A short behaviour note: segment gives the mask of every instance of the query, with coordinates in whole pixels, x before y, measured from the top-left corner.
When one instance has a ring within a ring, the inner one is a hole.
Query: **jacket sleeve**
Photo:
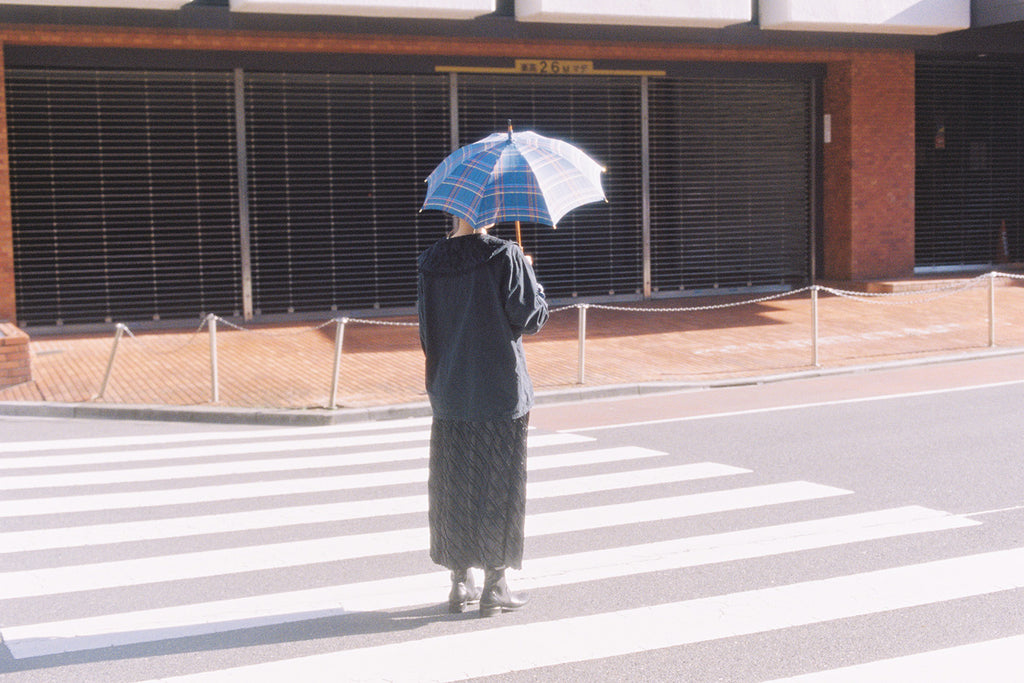
[[[425,354],[428,352],[427,335],[426,312],[424,296],[425,294],[425,288],[424,277],[422,273],[417,273],[417,302],[416,306],[417,310],[419,338],[420,338],[421,348]]]
[[[523,253],[517,245],[512,245],[507,251],[507,258],[503,261],[504,271],[502,278],[506,294],[505,305],[505,312],[513,333],[517,337],[523,334],[533,334],[539,331],[548,320],[549,311],[542,285],[537,280],[532,266],[527,262]]]

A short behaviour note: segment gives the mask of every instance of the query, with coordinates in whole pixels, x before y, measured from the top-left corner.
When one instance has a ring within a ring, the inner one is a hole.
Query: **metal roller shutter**
[[[20,324],[32,326],[195,317],[207,312],[230,315],[240,312],[239,264],[232,80],[227,73],[194,73],[22,70],[12,69],[5,74],[10,159],[16,291]]]
[[[809,277],[811,153],[811,84],[807,81],[740,79],[650,79],[651,236],[652,287],[655,292],[803,285]]]
[[[916,130],[915,255],[917,268],[970,266],[1024,260],[1024,160],[1024,67],[1019,64],[992,62],[957,62],[919,58],[916,73]]]
[[[251,283],[251,313],[262,316],[411,307],[415,301],[415,257],[448,229],[449,219],[437,211],[420,212],[426,176],[452,148],[452,103],[460,145],[513,126],[572,141],[608,168],[604,183],[609,203],[584,206],[570,213],[558,227],[523,225],[524,244],[552,298],[642,297],[644,290],[644,131],[649,130],[651,279],[655,293],[801,284],[808,278],[811,154],[810,81],[719,78],[663,78],[470,74],[383,75],[9,70],[7,86],[19,317],[28,326],[197,317],[207,312],[238,316],[249,309],[244,284]],[[241,103],[236,101],[236,82],[244,85]],[[246,127],[235,131],[236,114]]]
[[[425,190],[424,179],[450,149],[447,80],[444,76],[408,76],[248,73],[246,79],[249,198],[254,313],[258,315],[412,306],[416,297],[415,256],[446,232],[447,220],[438,212],[419,213]]]
[[[635,78],[460,75],[458,80],[459,124],[460,144],[466,144],[506,129],[509,118],[516,130],[532,130],[542,135],[564,139],[579,147],[608,169],[603,180],[608,204],[597,203],[575,209],[564,217],[555,231],[550,226],[523,225],[524,250],[533,256],[537,272],[550,297],[629,295],[634,297],[642,293],[642,230],[640,80]],[[500,226],[497,235],[514,240],[514,231]]]

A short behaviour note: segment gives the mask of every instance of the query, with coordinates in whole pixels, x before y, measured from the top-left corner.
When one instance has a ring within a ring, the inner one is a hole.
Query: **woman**
[[[521,336],[538,332],[549,317],[547,303],[529,261],[516,244],[485,234],[487,229],[474,230],[470,224],[458,218],[456,230],[423,253],[418,260],[418,308],[420,339],[426,358],[426,386],[433,412],[428,486],[431,560],[451,570],[452,587],[449,599],[450,612],[463,612],[468,604],[479,600],[481,617],[521,608],[526,599],[508,589],[503,570],[522,566],[525,515],[526,441],[529,413],[533,403],[533,387],[527,372]],[[482,592],[475,588],[470,571],[472,567],[484,568],[485,581]]]

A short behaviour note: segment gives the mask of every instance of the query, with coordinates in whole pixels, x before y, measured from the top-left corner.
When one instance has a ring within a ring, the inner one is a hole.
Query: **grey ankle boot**
[[[480,600],[480,617],[487,617],[495,616],[504,611],[515,611],[523,607],[527,601],[526,596],[509,590],[504,574],[504,569],[485,569],[485,581]]]
[[[451,575],[452,586],[448,601],[449,613],[455,614],[465,612],[467,605],[480,601],[481,591],[475,585],[473,574],[467,569],[462,570],[452,570]]]

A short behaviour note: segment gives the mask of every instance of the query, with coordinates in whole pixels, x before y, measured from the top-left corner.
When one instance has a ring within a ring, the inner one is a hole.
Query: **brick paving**
[[[331,403],[331,376],[334,360],[335,322],[325,321],[284,325],[246,325],[241,330],[221,320],[216,328],[218,401],[214,404],[208,330],[132,331],[121,338],[104,396],[97,397],[113,344],[114,333],[31,337],[32,380],[0,391],[0,401],[302,409],[325,408]],[[805,291],[753,303],[756,296],[669,299],[587,307],[583,378],[585,387],[650,383],[700,383],[812,370],[812,293]],[[899,293],[868,298],[819,294],[819,367],[830,368],[984,351],[989,348],[989,293],[987,280],[959,279],[888,286]],[[345,326],[336,407],[368,407],[424,402],[422,354],[413,317],[350,320]],[[526,339],[527,360],[538,392],[579,388],[579,308],[554,306],[551,321],[539,334]],[[996,281],[996,348],[1024,348],[1024,280],[999,277]]]

